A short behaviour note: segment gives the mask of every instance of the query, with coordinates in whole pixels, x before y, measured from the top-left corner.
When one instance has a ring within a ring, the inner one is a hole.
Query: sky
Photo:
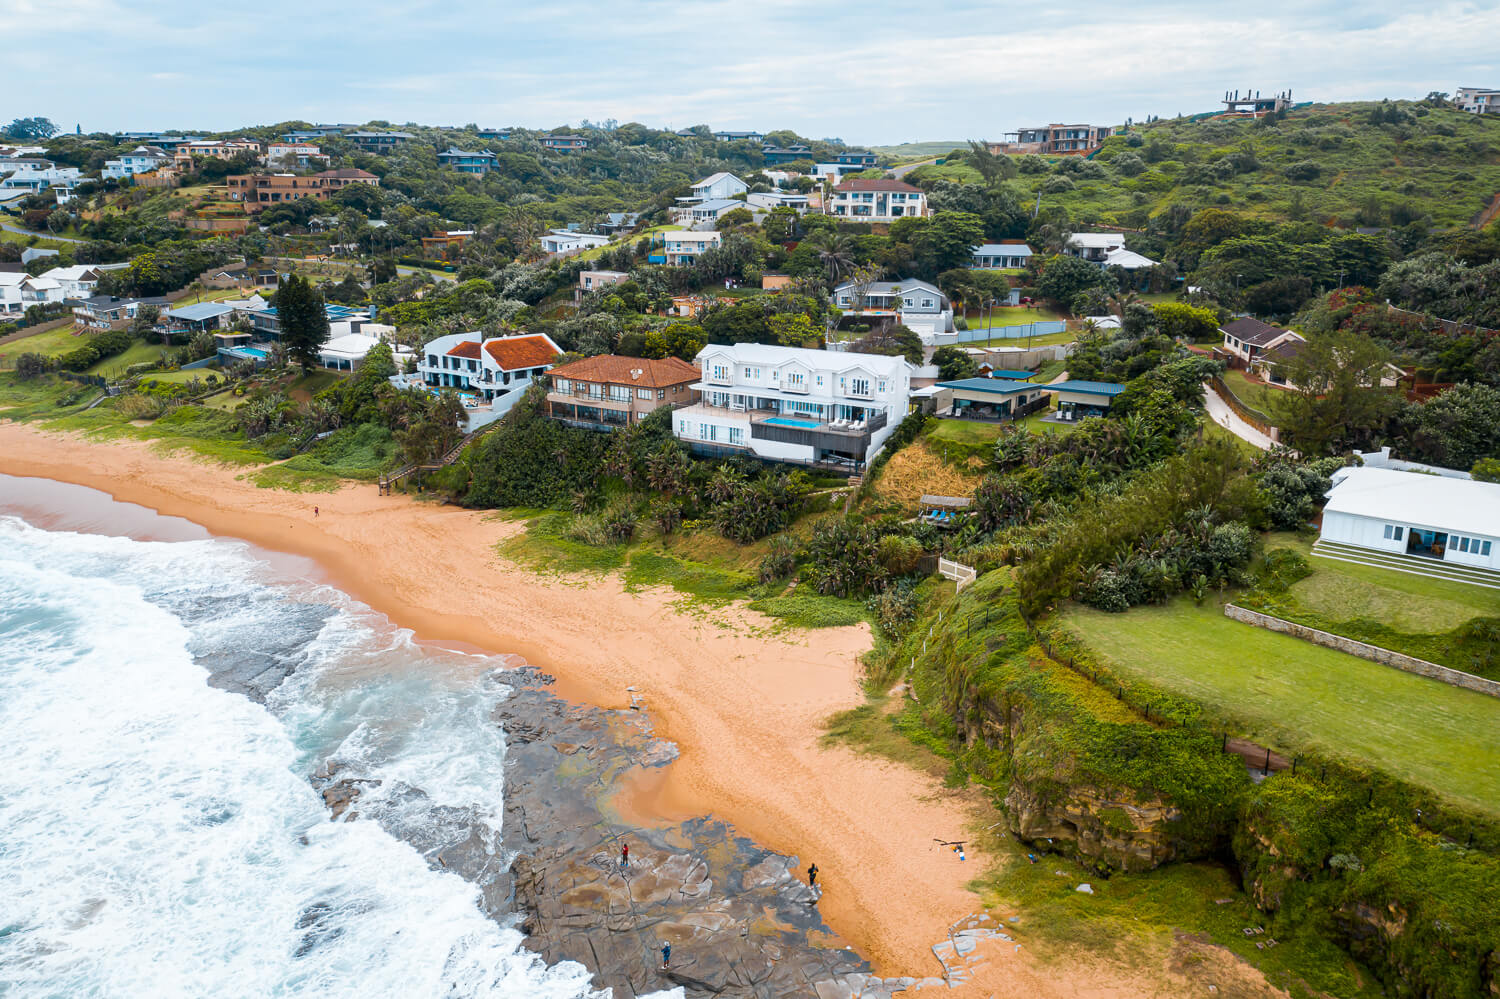
[[[1286,90],[1299,102],[1416,97],[1465,85],[1500,87],[1500,2],[1366,3],[1272,0],[1249,4],[1140,0],[1129,3],[908,0],[647,0],[495,2],[468,0],[262,0],[250,4],[173,0],[0,0],[0,22],[9,38],[0,119],[37,115],[86,131],[181,129],[217,131],[297,119],[548,128],[614,118],[658,127],[789,128],[812,138],[838,137],[856,145],[979,138],[1049,122],[1105,124],[1214,109],[1226,90]]]

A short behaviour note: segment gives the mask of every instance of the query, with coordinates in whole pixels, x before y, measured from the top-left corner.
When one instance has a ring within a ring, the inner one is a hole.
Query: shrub
[[[869,608],[875,613],[878,624],[882,631],[892,638],[897,638],[907,630],[915,619],[918,603],[915,587],[909,583],[905,582],[891,587],[871,598],[868,603]]]
[[[892,534],[879,539],[879,562],[888,574],[894,577],[905,576],[916,572],[924,553],[922,545],[915,539],[906,535]]]
[[[1471,469],[1471,476],[1477,481],[1495,483],[1500,481],[1500,459],[1492,458],[1483,458],[1474,463]]]
[[[1321,165],[1314,161],[1299,161],[1288,166],[1284,169],[1284,173],[1287,178],[1294,181],[1311,181],[1317,179],[1321,172]]]
[[[886,578],[886,571],[879,560],[879,537],[874,529],[861,525],[855,525],[844,519],[830,519],[817,524],[808,543],[806,576],[819,593],[849,596],[878,590]]]
[[[784,578],[791,574],[796,564],[796,547],[791,538],[783,534],[779,534],[771,539],[767,552],[760,565],[758,577],[761,584],[768,584]]]
[[[114,408],[122,415],[131,420],[153,420],[163,415],[167,408],[166,401],[160,397],[135,393],[118,396],[114,403]]]
[[[45,356],[35,352],[27,352],[21,354],[17,357],[15,370],[18,377],[23,380],[31,380],[45,373],[50,368],[51,362]]]

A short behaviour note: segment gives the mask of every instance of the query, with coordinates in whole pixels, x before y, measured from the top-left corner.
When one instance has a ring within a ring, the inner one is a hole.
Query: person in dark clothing
[[[817,866],[814,862],[807,870],[808,883],[810,888],[815,888],[819,870]]]
[[[669,967],[669,963],[671,954],[671,946],[669,942],[664,942],[661,949],[662,955],[662,969],[665,970]]]

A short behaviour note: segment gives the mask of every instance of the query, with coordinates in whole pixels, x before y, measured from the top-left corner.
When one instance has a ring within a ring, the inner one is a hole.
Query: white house
[[[29,307],[63,302],[65,297],[60,282],[46,277],[37,277],[21,272],[0,272],[0,314],[22,314]]]
[[[722,242],[721,234],[716,231],[670,231],[663,234],[664,251],[667,265],[692,265],[706,249],[720,246]]]
[[[731,199],[737,194],[748,192],[748,185],[733,174],[726,172],[718,172],[700,180],[691,185],[691,201],[726,200]]]
[[[984,244],[973,248],[970,269],[1017,269],[1026,267],[1035,254],[1029,245],[1022,243],[1005,243],[1003,244]]]
[[[749,206],[768,209],[787,207],[800,211],[805,211],[809,205],[808,194],[797,192],[771,191],[773,192],[752,192],[747,195],[746,201]]]
[[[381,342],[380,338],[366,333],[352,332],[330,338],[318,350],[319,362],[322,367],[337,370],[352,370],[362,362],[370,350]]]
[[[98,270],[90,265],[79,264],[68,267],[56,267],[44,272],[41,276],[58,282],[62,290],[62,296],[66,299],[80,299],[92,296],[101,276]]]
[[[1304,338],[1293,330],[1273,326],[1250,317],[1242,317],[1219,328],[1223,338],[1223,349],[1238,358],[1243,367],[1254,367],[1264,355],[1285,344],[1292,342],[1303,342]]]
[[[862,286],[850,280],[836,287],[833,294],[833,303],[847,314],[892,319],[912,329],[926,343],[931,343],[935,336],[954,331],[953,312],[950,301],[936,286],[921,280],[908,278],[897,282],[877,281]]]
[[[328,158],[322,154],[319,145],[298,141],[268,143],[267,150],[267,164],[272,168],[288,169],[297,168],[306,168],[315,162],[321,163]]]
[[[1500,89],[1473,87],[1458,87],[1454,93],[1453,102],[1458,109],[1473,114],[1500,114]]]
[[[0,189],[38,191],[51,187],[70,189],[78,184],[82,178],[82,173],[78,168],[38,167],[28,164],[14,171],[0,181]]]
[[[929,215],[925,193],[919,188],[901,181],[884,179],[851,179],[840,183],[833,188],[828,214],[860,221],[877,222],[889,222],[902,217]]]
[[[1286,366],[1305,348],[1306,342],[1300,335],[1293,333],[1288,337],[1280,340],[1273,346],[1257,353],[1255,360],[1249,363],[1248,367],[1260,373],[1268,383],[1294,389],[1300,388],[1286,376]],[[1393,363],[1387,362],[1383,366],[1379,381],[1381,387],[1394,388],[1407,373]]]
[[[1409,558],[1412,570],[1421,571],[1423,561],[1439,561],[1450,564],[1500,570],[1500,484],[1445,477],[1382,468],[1360,467],[1335,471],[1324,511],[1319,544],[1333,543]]]
[[[696,356],[702,379],[690,387],[702,394],[700,403],[673,412],[674,435],[701,453],[722,454],[738,450],[777,461],[859,467],[873,458],[907,413],[913,367],[903,358],[745,343],[707,346]]]
[[[101,178],[122,180],[132,178],[138,174],[150,173],[172,162],[172,157],[162,149],[150,146],[139,146],[130,152],[123,154],[117,159],[107,160],[101,172]]]
[[[682,204],[672,209],[673,220],[675,224],[687,227],[714,226],[721,217],[733,210],[746,207],[746,202],[726,199],[714,199],[705,201]]]
[[[1070,236],[1064,250],[1068,255],[1076,256],[1097,264],[1101,267],[1117,266],[1127,270],[1150,269],[1158,262],[1125,248],[1125,238],[1123,233],[1075,233]]]
[[[608,236],[564,230],[552,230],[540,239],[542,250],[547,254],[567,253],[589,248],[607,245],[610,241]]]
[[[427,343],[423,348],[418,362],[418,376],[427,386],[471,392],[486,400],[509,396],[517,398],[533,380],[551,367],[561,348],[545,334],[527,334],[504,337],[489,337],[481,331],[443,336]]]

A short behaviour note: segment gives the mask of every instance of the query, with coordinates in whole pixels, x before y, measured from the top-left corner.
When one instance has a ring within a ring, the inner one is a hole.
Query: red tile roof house
[[[610,430],[634,424],[658,408],[690,405],[698,400],[698,394],[691,386],[702,374],[697,366],[677,358],[649,359],[612,355],[601,355],[568,362],[549,371],[551,389],[547,395],[549,415],[571,425],[600,430]]]
[[[492,412],[505,413],[533,382],[550,368],[562,350],[546,334],[526,334],[498,337],[476,331],[445,336],[426,344],[418,357],[418,378],[431,388],[448,388],[473,396],[476,402],[488,403]]]
[[[1244,317],[1233,321],[1220,328],[1223,338],[1223,350],[1236,359],[1229,361],[1232,367],[1252,368],[1264,354],[1289,341],[1302,341],[1303,337],[1294,331],[1270,325],[1249,317]]]

